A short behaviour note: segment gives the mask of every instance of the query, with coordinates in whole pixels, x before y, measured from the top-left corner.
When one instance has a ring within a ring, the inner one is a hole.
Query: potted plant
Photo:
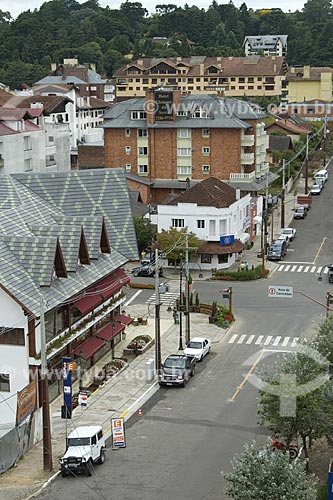
[[[198,313],[199,311],[200,313],[200,302],[198,292],[196,292],[195,295],[195,299],[194,312]]]
[[[188,277],[188,282],[189,292],[192,293],[193,285],[193,279],[191,274],[189,274]]]
[[[193,292],[191,292],[189,298],[189,312],[194,312],[193,296]]]
[[[217,308],[217,302],[215,301],[213,301],[212,306],[212,311],[210,316],[209,317],[209,323],[211,324],[216,322]]]

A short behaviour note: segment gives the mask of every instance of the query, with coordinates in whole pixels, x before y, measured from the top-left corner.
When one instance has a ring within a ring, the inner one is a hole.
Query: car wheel
[[[195,373],[195,368],[193,368],[190,374],[191,377],[193,377]]]
[[[90,461],[90,458],[88,462],[86,462],[85,469],[85,473],[87,477],[93,476],[92,475],[92,471],[93,469],[91,459]]]
[[[105,450],[102,449],[100,453],[100,458],[99,456],[98,463],[100,464],[104,464],[105,460]]]
[[[203,354],[202,354],[199,360],[201,363],[203,359]]]
[[[210,348],[209,346],[207,353],[207,356],[210,352],[211,346]]]
[[[67,475],[67,470],[62,468],[61,469],[61,473],[62,477],[66,477]]]

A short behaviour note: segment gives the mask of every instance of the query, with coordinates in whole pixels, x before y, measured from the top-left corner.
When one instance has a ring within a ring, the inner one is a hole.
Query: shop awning
[[[237,239],[235,239],[234,243],[230,245],[220,245],[219,242],[204,242],[202,246],[198,249],[197,254],[206,254],[219,255],[231,253],[238,253],[244,250],[245,246]]]
[[[86,291],[87,295],[86,295],[81,298],[74,301],[74,304],[80,312],[84,315],[88,313],[98,306],[103,302],[102,298],[97,290],[92,288]]]
[[[241,243],[246,244],[248,241],[249,243],[250,238],[250,234],[245,232],[244,233],[240,233],[240,235],[236,238],[239,239]]]
[[[83,357],[84,361],[89,359],[93,356],[105,345],[104,341],[100,339],[95,337],[91,337],[76,348],[72,353],[73,354],[80,357]]]
[[[118,315],[115,319],[115,321],[122,323],[125,325],[128,325],[132,323],[134,319],[134,318],[128,316],[122,315]]]
[[[110,341],[117,335],[123,331],[124,331],[125,327],[124,325],[117,322],[113,322],[104,327],[101,331],[97,332],[96,335],[99,338],[104,340],[105,341]]]
[[[256,224],[260,224],[261,226],[262,222],[262,217],[260,216],[256,216],[253,218],[253,222]]]
[[[122,287],[130,283],[130,279],[123,270],[119,269],[110,275],[99,282],[95,285],[99,292],[104,298],[106,300],[116,293],[120,291]]]

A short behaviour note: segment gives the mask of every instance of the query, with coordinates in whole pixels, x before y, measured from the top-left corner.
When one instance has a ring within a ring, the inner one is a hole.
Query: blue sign
[[[329,472],[328,475],[328,500],[333,500],[333,472]]]
[[[224,246],[227,245],[232,245],[234,242],[234,235],[227,235],[225,236],[221,236],[220,239],[220,245]]]
[[[68,408],[72,409],[72,371],[70,370],[68,365],[72,362],[72,359],[68,357],[64,357],[63,360],[63,386],[64,402],[64,406],[68,407]]]

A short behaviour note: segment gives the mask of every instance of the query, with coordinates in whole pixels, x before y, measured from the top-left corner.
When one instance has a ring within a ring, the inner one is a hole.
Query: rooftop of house
[[[195,185],[169,202],[168,205],[177,205],[187,203],[192,203],[198,206],[221,208],[227,208],[237,201],[236,193],[236,189],[214,177],[210,177],[205,180]]]
[[[39,317],[41,295],[47,304],[47,311],[52,309],[122,266],[129,260],[137,259],[138,254],[129,196],[123,169],[99,169],[86,171],[37,174],[14,174],[0,177],[0,286],[19,302],[25,310]]]
[[[142,76],[152,74],[150,70],[155,67],[161,64],[169,66],[170,70],[174,69],[174,73],[171,72],[167,75],[176,74],[180,67],[188,67],[187,76],[198,76],[204,72],[209,74],[208,69],[214,67],[218,70],[214,73],[211,73],[210,76],[226,77],[229,76],[284,75],[287,69],[284,57],[280,56],[261,56],[253,55],[245,57],[212,57],[200,56],[184,57],[162,58],[142,58],[131,62],[124,67],[117,69],[113,76],[117,78],[128,76],[128,69],[132,67],[138,68]]]
[[[312,81],[320,81],[322,74],[326,73],[333,75],[333,68],[327,67],[317,67],[303,66],[297,67],[290,67],[286,75],[286,81],[301,81],[305,80]]]
[[[281,41],[283,47],[286,47],[287,43],[288,35],[255,35],[253,36],[246,36],[243,44],[244,46],[247,41],[253,49],[263,49],[268,48],[275,47],[278,41]]]
[[[104,128],[126,128],[130,126],[134,128],[228,128],[246,129],[250,127],[246,120],[260,120],[266,115],[256,106],[248,102],[230,98],[224,98],[214,95],[205,94],[203,95],[190,95],[181,97],[178,110],[188,114],[184,116],[175,116],[175,120],[165,121],[156,121],[152,124],[148,123],[145,118],[137,120],[131,120],[131,113],[134,111],[146,111],[146,98],[135,98],[122,101],[112,106],[104,115],[104,122],[101,126]],[[194,116],[196,111],[201,110],[205,112],[206,118],[197,118]]]
[[[292,149],[293,149],[291,138],[288,136],[283,136],[269,135],[269,148],[268,148],[271,152],[272,150],[279,151],[286,151]]]
[[[306,135],[310,133],[309,126],[306,124],[302,125],[294,123],[290,120],[286,119],[278,119],[273,123],[264,128],[265,129],[269,135],[270,130],[271,130],[277,127],[282,129],[292,134],[300,135],[304,134]]]

